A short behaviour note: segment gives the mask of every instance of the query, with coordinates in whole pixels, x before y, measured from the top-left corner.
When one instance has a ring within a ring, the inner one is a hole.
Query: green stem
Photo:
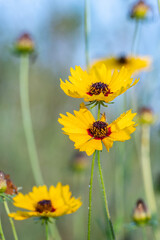
[[[12,228],[13,234],[15,240],[18,240],[18,238],[14,224],[14,223],[11,217],[9,217],[9,220]],[[8,216],[10,213],[10,212],[6,199],[3,199],[4,206],[7,214]]]
[[[29,96],[29,88],[28,83],[29,75],[28,77],[29,69],[29,57],[26,53],[25,55],[21,55],[20,72],[20,93],[21,101],[22,115],[24,130],[28,149],[29,153],[29,157],[32,170],[35,181],[37,185],[41,185],[44,184],[43,178],[42,176],[38,158],[38,156],[35,141],[33,131],[31,115],[30,109]],[[54,231],[52,227],[49,227],[50,232],[52,236],[54,235],[56,236],[56,240],[60,240],[61,238],[55,225],[54,227]]]
[[[89,70],[90,61],[89,60],[89,0],[85,0],[84,16],[84,22],[85,38],[85,56],[87,69]]]
[[[114,231],[113,226],[110,215],[108,205],[107,197],[106,193],[105,188],[103,177],[101,166],[100,159],[100,151],[97,151],[98,156],[97,161],[98,159],[98,166],[99,172],[101,183],[102,190],[103,194],[104,202],[107,216],[109,223],[110,228],[112,236],[112,239],[115,240],[116,238],[115,239],[115,235]]]
[[[147,237],[146,230],[143,226],[142,229],[143,240],[147,240]]]
[[[46,236],[46,240],[49,240],[48,227],[48,221],[46,221],[45,224]]]
[[[21,102],[22,114],[24,130],[26,138],[29,154],[31,166],[34,178],[37,185],[41,185],[43,184],[43,180],[39,164],[35,141],[33,131],[31,115],[30,109],[29,96],[28,76],[29,70],[29,55],[25,54],[26,55],[21,55],[20,72],[20,90]]]
[[[1,236],[2,240],[5,240],[5,236],[4,235],[2,226],[1,222],[1,218],[0,220],[0,238]]]
[[[91,226],[91,215],[92,199],[92,194],[93,182],[94,166],[95,160],[96,150],[93,155],[93,157],[91,169],[91,174],[89,188],[89,200],[88,215],[88,238],[86,239],[90,240]]]
[[[140,21],[136,20],[135,29],[133,37],[132,45],[131,49],[131,53],[134,54],[136,53],[137,41],[138,43],[137,38],[138,34],[140,25]]]
[[[160,14],[160,0],[158,0],[158,4],[159,12]]]
[[[156,214],[157,210],[155,197],[154,192],[152,177],[151,169],[150,156],[150,127],[146,125],[142,125],[142,129],[141,144],[141,161],[143,176],[143,180],[144,184],[145,192],[147,199],[148,205],[152,213],[152,214]]]
[[[99,101],[98,103],[98,107],[97,120],[100,120],[100,109],[101,105]]]

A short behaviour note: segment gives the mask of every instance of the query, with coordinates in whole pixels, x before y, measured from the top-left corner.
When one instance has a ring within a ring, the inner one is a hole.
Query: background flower
[[[56,187],[52,186],[50,187],[49,191],[48,191],[46,186],[33,187],[33,188],[32,192],[28,193],[29,194],[24,195],[20,193],[15,197],[13,198],[15,207],[23,208],[30,211],[18,211],[15,213],[11,213],[9,216],[14,218],[16,220],[23,220],[32,217],[44,217],[51,218],[49,217],[55,218],[66,214],[70,214],[76,211],[82,204],[80,200],[80,198],[76,199],[73,197],[71,197],[71,192],[69,191],[69,187],[68,185],[64,186],[63,187],[61,183],[58,183]]]

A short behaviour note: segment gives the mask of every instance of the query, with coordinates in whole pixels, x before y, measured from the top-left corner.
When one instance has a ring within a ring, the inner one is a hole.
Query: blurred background
[[[85,171],[75,171],[72,164],[75,159],[75,152],[73,144],[68,137],[62,134],[61,127],[57,120],[60,113],[72,112],[79,109],[80,100],[67,97],[59,87],[60,79],[67,79],[70,74],[70,68],[78,65],[85,69],[84,20],[84,1],[68,0],[64,1],[40,0],[0,0],[0,134],[0,170],[8,173],[16,186],[22,187],[23,194],[29,192],[35,183],[32,175],[23,127],[19,91],[19,58],[13,54],[12,49],[13,44],[20,35],[25,32],[30,33],[35,42],[37,52],[30,58],[30,74],[29,79],[31,111],[35,137],[43,176],[47,185],[56,185],[59,180],[64,184],[69,184],[74,196],[81,196],[83,205],[77,212],[69,216],[62,217],[56,222],[63,240],[79,240],[86,239],[87,234],[88,194],[88,188],[90,173],[91,159],[82,159],[82,169],[84,164]],[[145,199],[139,156],[140,127],[138,127],[134,137],[125,143],[115,143],[109,154],[105,148],[101,155],[104,175],[111,215],[119,238],[124,240],[141,239],[141,228],[129,231],[127,226],[132,220],[131,216],[136,202],[139,197]],[[114,55],[130,54],[135,26],[135,21],[129,18],[129,12],[135,1],[120,0],[110,1],[103,0],[99,1],[94,0],[90,2],[90,44],[89,51],[91,62],[98,58]],[[148,1],[152,9],[152,17],[141,24],[138,37],[137,54],[151,56],[153,64],[149,72],[138,74],[140,81],[134,88],[137,95],[138,108],[142,106],[149,106],[155,114],[157,121],[151,128],[151,158],[153,177],[155,184],[160,172],[159,158],[160,129],[159,121],[160,113],[160,72],[159,68],[160,62],[160,21],[158,9],[158,4],[156,0]],[[95,169],[93,196],[92,240],[106,239],[106,230],[105,219],[97,177],[98,173]],[[41,226],[30,219],[23,222],[15,221],[19,239],[27,240],[44,239],[44,232]],[[115,104],[105,109],[109,123],[115,119],[124,111],[122,95],[115,100]],[[13,239],[8,219],[1,203],[0,212],[5,235],[7,240]],[[125,216],[125,223],[122,228],[119,223],[122,210]],[[123,176],[120,171],[125,161]],[[124,160],[121,154],[122,150],[126,152]],[[159,203],[160,197],[157,190],[157,203]],[[152,236],[150,228],[148,227],[148,236]],[[127,108],[132,108],[129,102]],[[160,184],[156,189],[160,190]],[[9,206],[12,210],[16,208]],[[130,95],[131,90],[126,94]]]

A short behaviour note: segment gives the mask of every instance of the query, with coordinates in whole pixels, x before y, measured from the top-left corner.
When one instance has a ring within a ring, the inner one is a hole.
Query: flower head
[[[124,67],[119,71],[115,69],[114,73],[111,69],[107,69],[105,65],[102,65],[97,67],[93,67],[89,73],[86,72],[88,71],[83,71],[80,66],[79,68],[77,65],[74,71],[71,67],[71,76],[69,76],[69,80],[64,82],[60,79],[61,83],[60,86],[65,93],[69,96],[76,98],[84,98],[84,101],[103,101],[107,103],[111,101],[123,93],[128,89],[136,84],[138,82],[137,78],[133,83],[133,79],[131,77],[131,72],[129,71]]]
[[[133,219],[136,224],[142,225],[147,223],[151,218],[151,216],[146,206],[146,205],[142,199],[138,199],[140,200],[137,200],[136,206],[133,213]]]
[[[137,2],[132,8],[130,16],[132,18],[134,18],[138,20],[142,20],[146,19],[147,16],[151,8],[147,3],[144,2],[146,1],[141,0]]]
[[[149,57],[132,56],[128,56],[122,55],[118,57],[110,57],[98,60],[93,64],[93,68],[95,66],[100,66],[104,63],[107,68],[116,69],[114,68],[120,69],[124,66],[130,70],[133,73],[139,72],[146,69],[150,67],[151,63],[151,61]]]
[[[74,115],[67,113],[67,116],[60,114],[61,118],[58,119],[60,124],[65,125],[62,129],[66,135],[68,135],[70,139],[75,143],[75,148],[81,151],[86,151],[87,155],[91,155],[96,150],[102,150],[102,141],[108,151],[112,146],[114,141],[125,141],[130,139],[130,134],[135,131],[135,122],[132,120],[136,113],[131,113],[131,110],[130,110],[123,114],[113,122],[111,124],[107,124],[105,114],[102,115],[101,119],[96,121],[90,111],[85,108],[82,108],[78,111],[74,111]]]
[[[6,191],[7,187],[7,183],[5,178],[5,174],[1,171],[0,172],[0,193],[4,193]]]
[[[10,178],[10,175],[8,174],[6,174],[2,171],[0,171],[0,193],[4,193],[8,195],[13,195],[18,193],[18,190],[16,186],[15,186]]]
[[[70,165],[72,170],[79,173],[84,172],[87,168],[88,170],[89,160],[89,159],[87,155],[83,152],[76,151],[74,155],[71,160]]]
[[[143,107],[139,109],[138,119],[140,124],[150,125],[154,124],[155,120],[155,116],[151,108],[147,107]]]
[[[9,216],[14,218],[16,220],[23,220],[32,217],[51,218],[49,217],[54,218],[77,211],[82,204],[79,198],[77,200],[73,197],[71,197],[71,193],[68,185],[64,186],[63,187],[61,183],[58,183],[56,187],[52,186],[50,188],[48,192],[46,185],[38,187],[34,186],[32,192],[28,193],[29,194],[24,195],[20,193],[15,197],[13,198],[14,204],[17,207],[25,209],[30,211],[18,211],[15,213],[11,213]]]
[[[25,33],[23,34],[19,37],[15,43],[14,48],[16,53],[21,54],[29,54],[33,52],[35,47],[34,44],[34,43],[31,37],[28,33]]]

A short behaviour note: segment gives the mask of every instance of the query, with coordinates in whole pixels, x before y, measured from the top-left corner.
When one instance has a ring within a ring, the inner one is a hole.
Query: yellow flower
[[[18,211],[15,213],[10,213],[9,216],[14,218],[16,220],[23,220],[32,217],[40,217],[51,218],[49,217],[55,218],[61,216],[65,214],[69,214],[74,212],[77,211],[82,204],[79,198],[77,200],[73,197],[71,197],[71,193],[68,185],[64,186],[63,187],[61,183],[58,183],[56,187],[52,186],[50,188],[48,192],[46,185],[38,187],[34,186],[32,192],[28,193],[29,194],[24,195],[20,193],[15,197],[13,198],[15,206],[21,208],[29,210],[30,211]]]
[[[83,71],[80,66],[76,66],[75,70],[71,68],[71,76],[69,76],[69,80],[64,82],[60,79],[61,83],[60,86],[65,93],[69,96],[76,98],[84,98],[84,101],[103,101],[107,103],[111,101],[123,93],[128,89],[136,84],[138,82],[137,78],[133,83],[133,79],[131,78],[131,74],[124,66],[120,71],[116,70],[114,72],[110,69],[107,69],[105,65],[101,65],[100,67],[94,67],[88,74],[87,71]]]
[[[130,110],[125,113],[121,114],[120,117],[110,124],[107,124],[105,114],[102,115],[101,119],[96,121],[90,111],[85,108],[82,108],[78,111],[74,111],[74,115],[67,113],[67,116],[60,114],[61,118],[58,119],[60,124],[65,125],[62,129],[66,135],[68,135],[70,139],[75,143],[75,148],[81,151],[86,151],[87,155],[91,155],[96,150],[102,150],[102,141],[108,151],[112,146],[114,141],[124,141],[130,139],[130,134],[135,131],[135,122],[132,120],[136,113],[132,113]]]
[[[116,69],[121,69],[123,65],[124,66],[129,69],[132,73],[136,73],[146,69],[150,67],[151,63],[151,59],[149,57],[131,56],[127,56],[123,55],[119,57],[112,57],[101,59],[97,61],[93,64],[93,67],[98,66],[102,66],[100,65],[105,64],[106,67],[113,69],[118,68]]]

